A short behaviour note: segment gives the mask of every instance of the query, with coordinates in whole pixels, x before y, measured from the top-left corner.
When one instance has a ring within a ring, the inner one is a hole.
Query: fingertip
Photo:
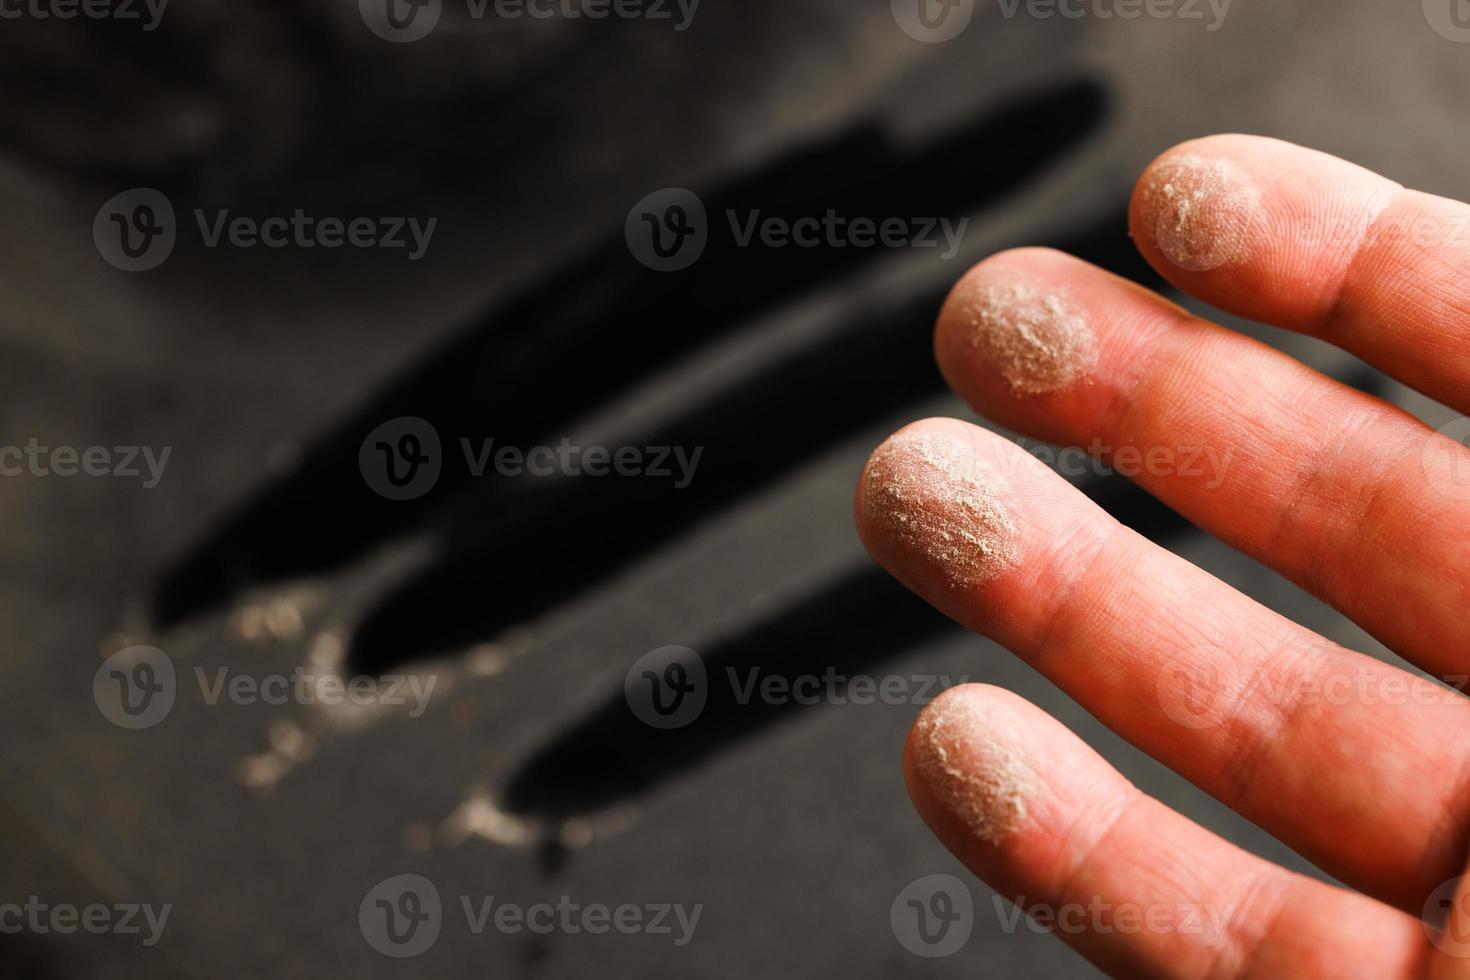
[[[1098,361],[1098,344],[1090,326],[1063,285],[1065,266],[1076,261],[1054,249],[1030,247],[999,252],[976,265],[954,286],[943,307],[935,330],[935,354],[942,373],[954,388],[978,368],[998,390],[1003,390],[1013,400],[1049,395],[1065,390],[1088,378]]]
[[[1204,274],[1245,261],[1259,245],[1265,223],[1261,191],[1250,168],[1236,161],[1243,142],[1253,138],[1240,136],[1212,136],[1180,143],[1151,162],[1136,184],[1130,207],[1130,231],[1152,262],[1160,258],[1179,271]]]
[[[1194,296],[1247,318],[1285,325],[1310,325],[1335,304],[1351,261],[1377,216],[1402,188],[1391,180],[1329,154],[1273,138],[1246,134],[1221,134],[1186,141],[1168,149],[1146,167],[1135,186],[1129,209],[1130,233],[1143,256],[1165,279]]]
[[[1040,781],[1026,710],[1036,710],[1014,694],[991,685],[967,684],[949,689],[924,708],[910,730],[905,749],[905,776],[913,803],[928,825],[947,841],[957,840],[955,832],[996,847],[1026,826],[1035,811],[1033,803]]]
[[[1009,482],[1003,470],[1003,440],[956,419],[931,418],[905,426],[872,453],[860,477],[855,506],[859,536],[872,557],[916,591],[930,596],[985,585],[1015,564],[1017,528],[1007,501]]]

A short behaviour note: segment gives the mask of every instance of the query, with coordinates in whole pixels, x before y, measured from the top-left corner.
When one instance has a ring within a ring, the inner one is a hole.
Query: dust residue
[[[935,799],[979,838],[993,845],[999,845],[1027,821],[1028,802],[1037,788],[1038,778],[1015,732],[1020,720],[982,699],[960,692],[952,692],[933,703],[918,720],[914,744],[915,770]]]
[[[288,719],[278,719],[271,724],[267,731],[269,749],[263,753],[246,757],[239,762],[234,771],[235,779],[247,788],[262,795],[270,793],[291,772],[314,757],[318,748],[317,739]]]
[[[1088,324],[1061,291],[1025,282],[990,284],[982,281],[971,287],[960,304],[967,328],[966,337],[991,367],[1003,376],[1016,396],[1043,394],[1060,390],[1090,372],[1097,362],[1096,340]]]
[[[465,796],[462,802],[430,832],[428,841],[419,840],[425,849],[437,843],[447,848],[457,848],[473,838],[508,848],[526,848],[550,842],[567,851],[581,850],[598,840],[614,837],[629,830],[636,823],[637,811],[630,807],[616,807],[597,813],[555,821],[543,821],[510,813],[484,788],[475,788]],[[411,828],[416,837],[422,837],[422,828]]]
[[[947,582],[967,587],[985,583],[1015,563],[1015,526],[997,497],[1004,481],[992,466],[978,458],[972,447],[949,436],[911,430],[888,439],[871,457],[863,474],[860,503],[865,523],[906,559],[918,560]]]
[[[1171,263],[1188,271],[1203,272],[1218,269],[1242,258],[1249,247],[1252,229],[1261,217],[1260,194],[1247,173],[1229,161],[1186,154],[1169,158],[1152,167],[1144,179],[1141,202],[1144,228],[1152,231],[1156,244]]]

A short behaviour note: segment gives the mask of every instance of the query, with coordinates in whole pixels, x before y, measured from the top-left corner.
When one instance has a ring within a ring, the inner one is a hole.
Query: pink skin
[[[1150,929],[1100,928],[1091,918],[1057,934],[1104,969],[1124,975],[1470,977],[1470,896],[1456,890],[1470,831],[1470,701],[1442,686],[1336,645],[1270,611],[1119,524],[1028,453],[983,429],[949,419],[911,424],[876,453],[857,496],[858,527],[873,558],[947,615],[1009,647],[1125,737],[1186,776],[1358,891],[1323,885],[1246,854],[1140,793],[1059,724],[1012,694],[976,685],[953,690],[927,708],[908,740],[906,774],[917,809],[949,849],[1001,893],[1054,906],[1154,909]],[[940,317],[934,344],[943,375],[978,411],[1027,436],[1102,449],[1115,466],[1188,518],[1332,603],[1409,661],[1442,678],[1470,671],[1470,451],[1383,401],[1342,385],[1259,343],[1191,316],[1156,295],[1056,251],[1023,249],[990,257],[957,284]],[[1470,409],[1470,293],[1461,281],[1470,246],[1449,233],[1470,225],[1470,206],[1412,192],[1345,162],[1270,139],[1221,135],[1176,147],[1149,168],[1133,201],[1132,232],[1147,259],[1176,285],[1229,310],[1330,339],[1431,396]],[[1024,320],[1012,335],[1005,308],[977,320],[975,296],[1008,296],[1007,283],[1024,283]],[[1438,937],[1418,920],[1429,900],[1453,895],[1451,928]],[[1065,383],[1016,387],[1015,359]],[[1217,912],[1216,931],[1183,928],[1183,909]],[[912,448],[937,445],[950,461],[938,469]]]

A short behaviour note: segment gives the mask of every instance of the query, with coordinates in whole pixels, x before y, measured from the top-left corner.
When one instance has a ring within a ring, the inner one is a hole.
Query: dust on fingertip
[[[1181,153],[1158,162],[1144,175],[1141,192],[1143,229],[1151,233],[1159,249],[1172,264],[1187,271],[1200,272],[1212,271],[1239,261],[1248,253],[1256,225],[1261,219],[1262,210],[1259,190],[1246,172],[1228,160]]]
[[[950,584],[969,587],[985,583],[1014,564],[1016,527],[1000,497],[1006,482],[995,466],[979,457],[968,443],[951,435],[923,429],[909,429],[890,438],[872,454],[861,478],[860,506],[865,523],[896,558]]]

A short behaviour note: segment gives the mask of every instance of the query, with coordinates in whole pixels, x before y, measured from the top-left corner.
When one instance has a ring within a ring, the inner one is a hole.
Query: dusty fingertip
[[[1260,194],[1249,174],[1229,160],[1188,153],[1170,154],[1151,166],[1140,183],[1141,233],[1152,237],[1160,252],[1174,265],[1189,272],[1213,271],[1239,261],[1249,254],[1254,233],[1263,216]]]
[[[860,481],[857,508],[864,539],[883,564],[938,585],[972,587],[989,581],[1016,563],[1016,526],[1003,501],[1006,479],[994,464],[981,458],[963,434],[943,431],[933,424],[913,425],[888,439],[870,456]]]
[[[981,685],[966,685],[949,690],[927,706],[915,724],[910,743],[912,771],[935,802],[979,839],[998,846],[1027,824],[1030,817],[1030,806],[1041,780],[1028,756],[1024,721],[1006,705],[995,690]]]
[[[1089,374],[1098,363],[1097,341],[1092,328],[1063,288],[1032,278],[980,269],[961,283],[955,299],[960,325],[957,338],[1007,383],[1014,396],[1045,394],[1061,390]]]

